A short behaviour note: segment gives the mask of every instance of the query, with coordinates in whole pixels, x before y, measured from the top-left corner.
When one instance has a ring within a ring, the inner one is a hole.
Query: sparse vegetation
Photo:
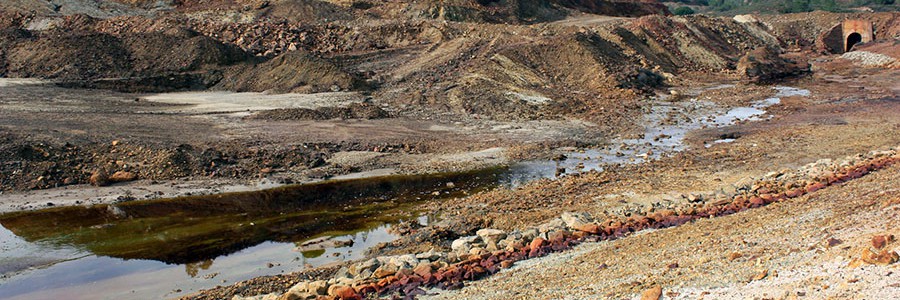
[[[671,1],[691,5],[699,6],[703,8],[695,12],[704,12],[728,15],[734,14],[755,13],[767,14],[770,13],[796,13],[817,11],[839,12],[861,7],[867,7],[877,11],[898,11],[899,7],[895,4],[897,0],[861,0],[847,1],[825,0],[763,0],[755,1],[733,0],[680,0],[676,1]],[[685,15],[689,11],[680,7],[673,10],[673,14],[678,15]]]
[[[685,6],[681,6],[683,7],[679,7],[673,10],[673,14],[678,15],[690,15],[695,13],[695,12],[692,8]]]

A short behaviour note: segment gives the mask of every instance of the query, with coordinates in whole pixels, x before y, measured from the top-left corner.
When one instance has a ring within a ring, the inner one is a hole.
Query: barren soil
[[[600,152],[613,156],[614,165],[556,167],[561,176],[421,205],[418,209],[441,220],[430,225],[398,224],[401,239],[369,249],[366,258],[439,251],[447,269],[497,256],[484,248],[457,254],[458,241],[487,228],[508,232],[549,225],[566,212],[587,213],[602,222],[667,213],[683,215],[724,203],[742,187],[816,163],[862,156],[900,146],[900,13],[815,13],[736,18],[659,15],[666,9],[654,1],[230,1],[13,1],[0,3],[0,209],[4,212],[262,189],[286,184],[382,175],[435,173],[570,159]],[[585,238],[589,233],[556,232],[581,244],[572,249],[553,243],[554,253],[541,253],[553,232],[544,232],[547,240],[525,241],[527,260],[511,261],[499,271],[457,274],[466,280],[432,285],[456,290],[428,289],[423,298],[459,299],[634,298],[664,299],[779,298],[892,298],[900,293],[896,259],[882,266],[857,263],[875,235],[899,235],[900,167],[895,164],[857,178],[772,204],[662,229],[646,230],[599,242]],[[320,297],[377,296],[365,287],[394,285],[395,296],[415,296],[418,286],[402,288],[440,268],[382,270],[375,279],[347,275],[354,261],[291,274],[257,278],[188,295],[186,299],[230,299],[233,295],[291,299],[302,297],[295,284],[342,278]],[[838,19],[869,18],[879,34],[879,41],[860,45],[850,54],[829,53],[824,41]],[[670,109],[654,125],[698,124],[667,149],[652,145],[627,145],[626,140],[668,140],[673,136],[646,136],[646,120],[660,109]],[[760,115],[714,126],[702,122],[735,109],[759,109]],[[803,91],[760,106],[780,89]],[[888,243],[885,254],[900,248],[898,242]]]

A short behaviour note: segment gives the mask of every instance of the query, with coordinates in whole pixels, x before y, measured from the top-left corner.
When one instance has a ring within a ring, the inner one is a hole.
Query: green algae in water
[[[471,172],[424,175],[402,175],[350,180],[330,181],[311,184],[288,186],[261,191],[163,199],[84,207],[65,207],[0,215],[0,224],[27,241],[61,247],[73,247],[85,250],[97,255],[128,259],[146,259],[176,264],[192,263],[212,259],[268,241],[283,242],[300,242],[315,237],[345,234],[373,228],[388,223],[415,218],[414,206],[423,201],[462,196],[468,193],[492,188],[497,185],[497,176],[503,172],[503,167]],[[453,182],[453,187],[448,187],[447,182]]]
[[[317,250],[303,251],[300,253],[306,258],[316,258],[321,256],[325,253],[325,249],[321,249]]]

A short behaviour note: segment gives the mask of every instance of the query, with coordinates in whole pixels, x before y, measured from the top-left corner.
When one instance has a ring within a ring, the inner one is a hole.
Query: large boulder
[[[782,57],[777,51],[766,47],[759,47],[747,53],[741,57],[737,65],[737,71],[745,80],[755,83],[771,83],[787,77],[795,76],[803,74],[809,71],[809,65],[805,62],[799,62]]]

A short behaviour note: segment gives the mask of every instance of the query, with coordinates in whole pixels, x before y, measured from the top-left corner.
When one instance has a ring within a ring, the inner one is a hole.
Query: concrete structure
[[[850,51],[854,45],[861,43],[865,43],[873,41],[875,38],[872,22],[865,20],[855,19],[857,20],[844,20],[841,27],[842,29],[843,51],[846,52]]]

